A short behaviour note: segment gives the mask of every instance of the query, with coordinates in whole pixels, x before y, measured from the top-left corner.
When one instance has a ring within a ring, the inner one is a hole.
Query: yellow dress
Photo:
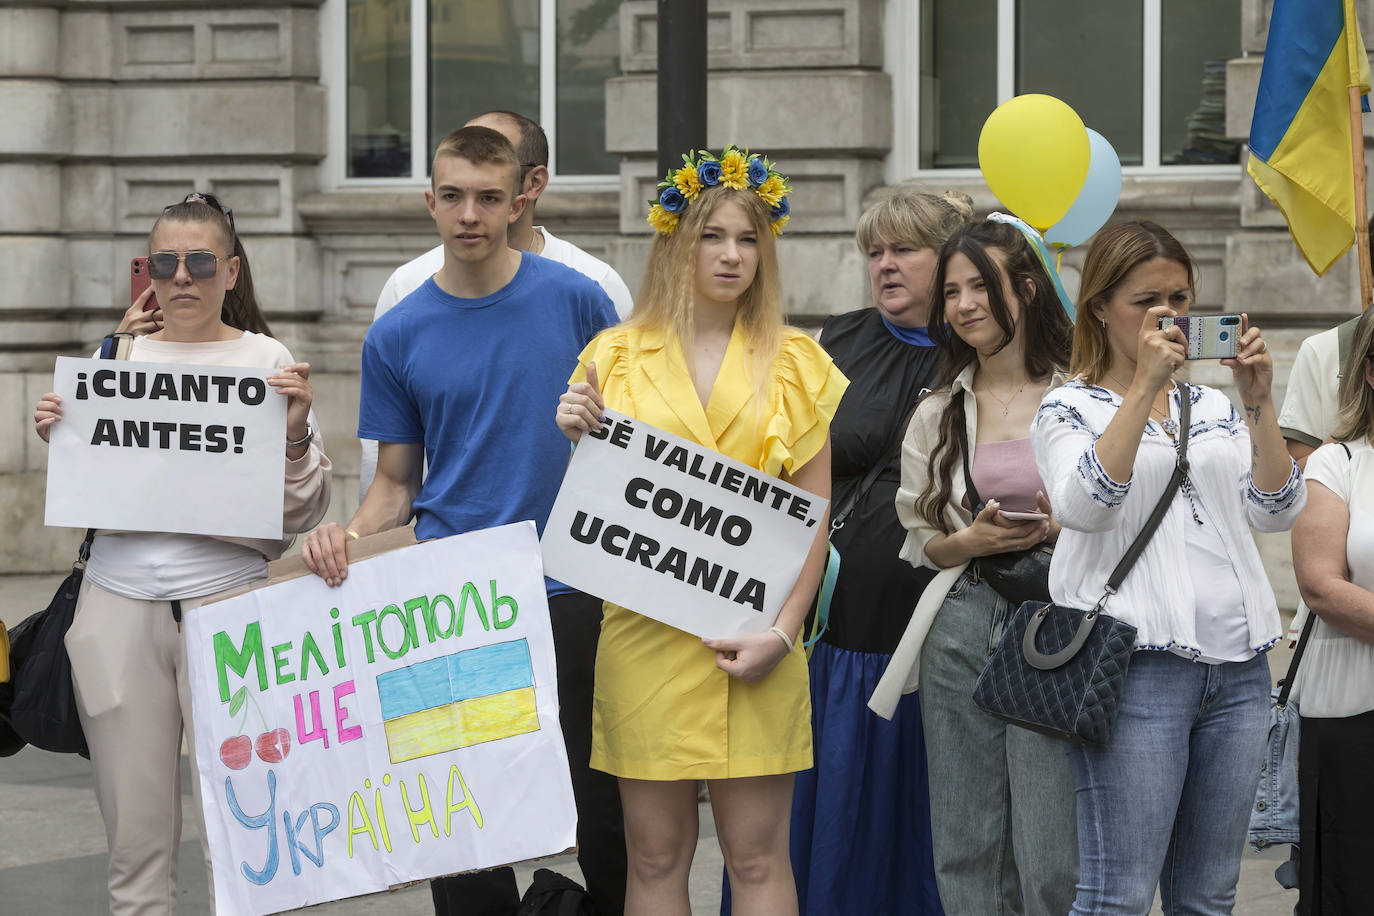
[[[596,659],[591,767],[619,776],[650,780],[716,779],[796,772],[812,766],[811,721],[807,664],[800,642],[761,683],[745,683],[716,668],[714,652],[702,645],[700,638],[607,602]],[[707,406],[703,409],[676,342],[669,351],[662,332],[615,328],[603,332],[584,349],[572,381],[584,381],[586,366],[594,361],[605,401],[610,408],[713,449],[774,476],[799,469],[823,447],[836,408],[848,382],[819,344],[801,332],[787,331],[773,369],[767,404],[756,410],[754,389],[746,372],[749,354],[738,323],[732,334]]]

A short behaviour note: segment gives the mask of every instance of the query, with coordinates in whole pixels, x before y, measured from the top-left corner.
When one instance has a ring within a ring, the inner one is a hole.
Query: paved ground
[[[104,897],[106,850],[103,830],[94,799],[89,763],[77,757],[54,755],[28,748],[12,758],[0,759],[0,913],[9,916],[98,916],[106,911]],[[1297,894],[1283,890],[1273,881],[1273,870],[1286,858],[1286,849],[1245,855],[1235,912],[1241,916],[1290,916]],[[189,783],[183,759],[183,804],[185,828],[181,850],[181,916],[204,916],[209,913],[205,898],[207,882],[190,807]],[[722,862],[708,806],[701,807],[701,832],[691,884],[694,915],[717,913]],[[385,913],[389,916],[427,916],[432,913],[427,886],[421,885],[392,893],[322,906],[310,911],[325,916],[360,916]],[[0,577],[0,618],[12,626],[29,611],[45,605],[59,580],[51,577]],[[539,863],[581,879],[575,862],[567,857]],[[1271,657],[1271,667],[1287,666],[1287,652]],[[535,866],[519,868],[522,885],[527,884]]]

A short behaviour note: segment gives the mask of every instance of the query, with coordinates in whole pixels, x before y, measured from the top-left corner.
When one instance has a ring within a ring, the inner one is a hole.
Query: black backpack
[[[515,916],[597,916],[591,897],[577,882],[550,870],[541,868],[535,871],[533,882],[525,894]]]

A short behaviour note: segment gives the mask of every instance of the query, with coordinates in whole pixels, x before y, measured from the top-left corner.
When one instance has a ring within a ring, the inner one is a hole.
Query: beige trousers
[[[71,660],[80,715],[94,768],[96,796],[105,826],[110,855],[108,877],[111,916],[163,916],[177,912],[177,857],[181,831],[181,786],[179,761],[184,727],[191,753],[192,792],[211,889],[210,902],[213,913],[213,877],[209,865],[191,726],[191,705],[184,637],[168,602],[131,599],[108,592],[87,580],[82,585],[74,620],[64,640]],[[183,614],[199,604],[199,599],[182,601]]]

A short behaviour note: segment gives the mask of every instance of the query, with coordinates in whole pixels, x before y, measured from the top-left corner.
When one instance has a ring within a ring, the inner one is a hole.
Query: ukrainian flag
[[[376,680],[390,759],[393,764],[540,730],[533,673],[527,641],[522,639],[465,650],[381,674]]]
[[[1355,238],[1356,214],[1348,88],[1358,86],[1363,93],[1370,89],[1369,66],[1354,10],[1354,0],[1275,0],[1250,135],[1248,173],[1285,216],[1294,241],[1313,270],[1322,276],[1352,244]]]

